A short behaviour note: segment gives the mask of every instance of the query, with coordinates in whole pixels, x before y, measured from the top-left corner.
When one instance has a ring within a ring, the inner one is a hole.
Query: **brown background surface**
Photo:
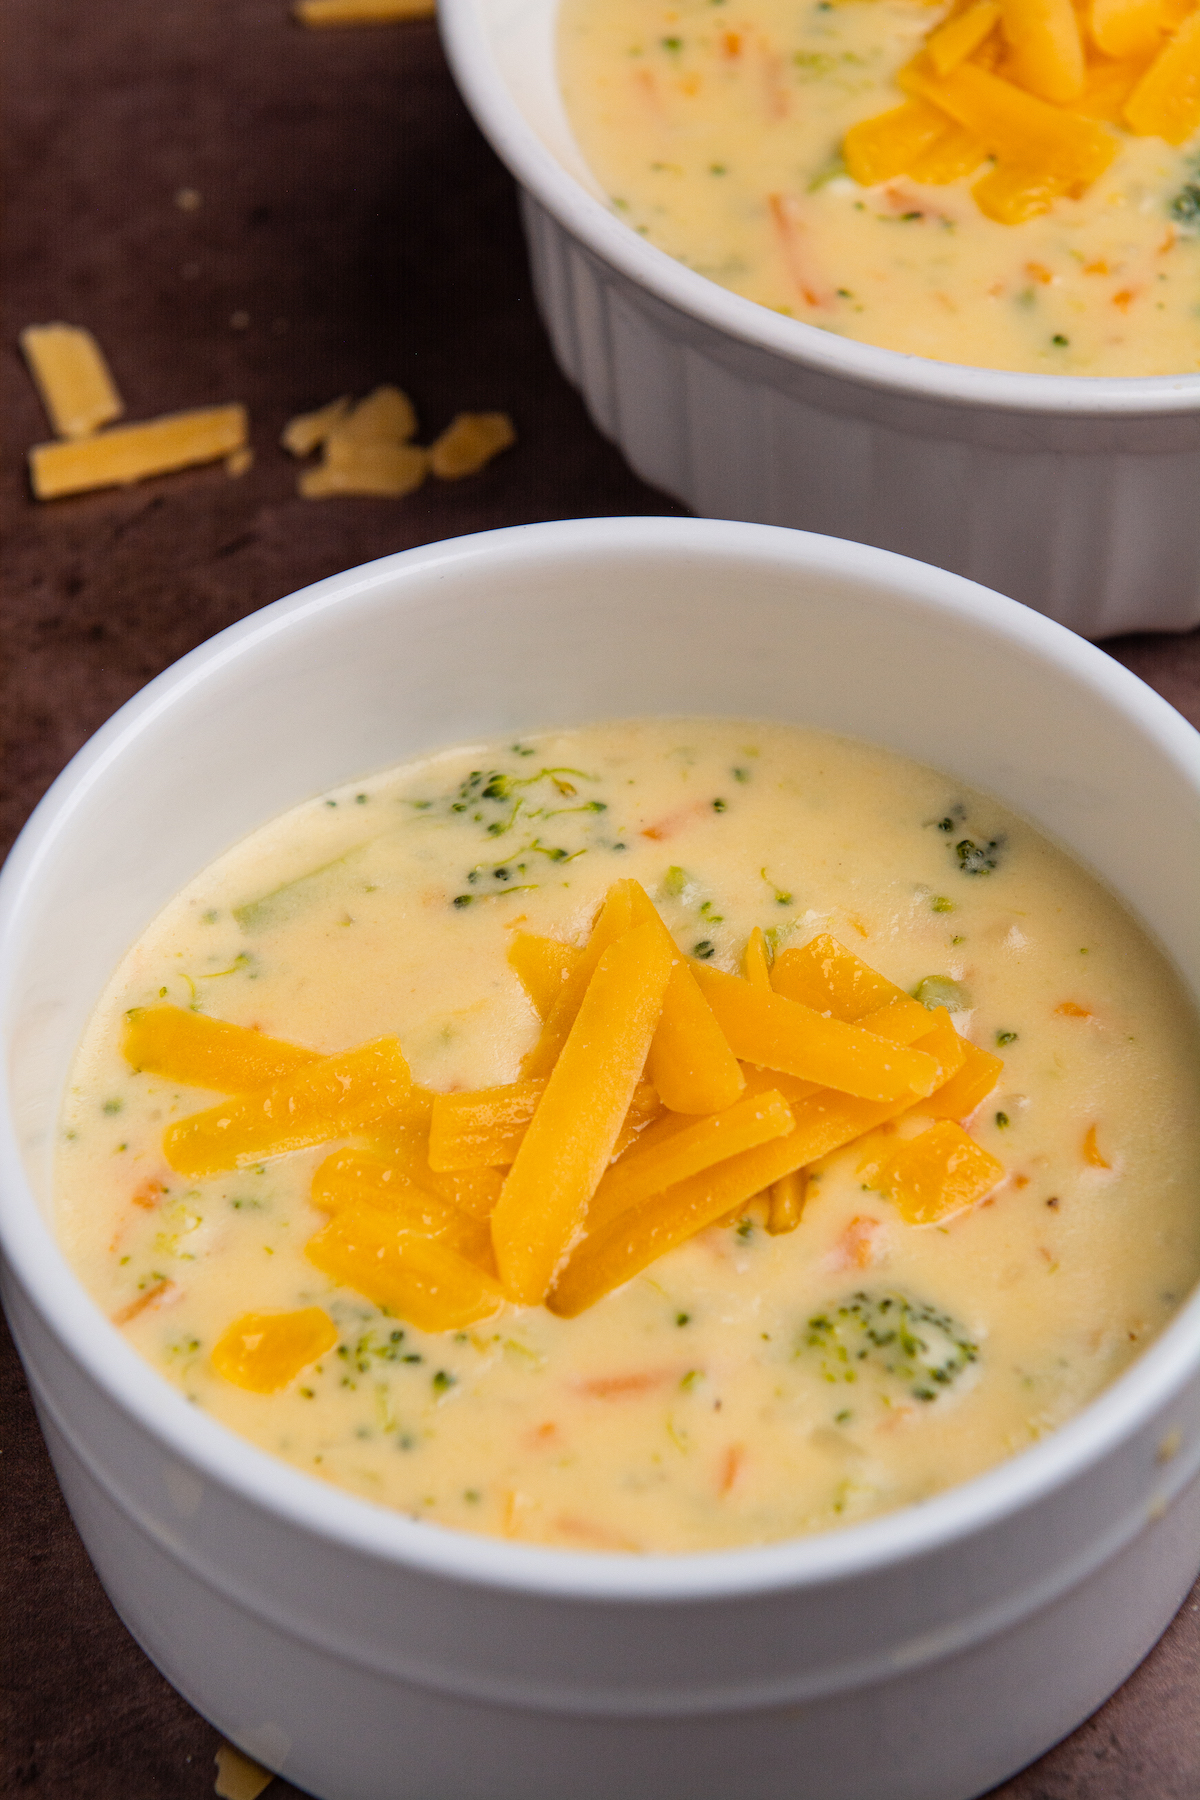
[[[410,545],[491,527],[559,517],[681,510],[637,480],[588,422],[578,399],[554,368],[534,311],[510,180],[476,133],[450,82],[432,24],[308,34],[289,24],[284,0],[121,0],[111,8],[70,0],[7,0],[4,15],[6,209],[0,373],[6,430],[0,477],[3,542],[3,848],[67,759],[119,705],[180,654],[249,612],[324,575]],[[216,1732],[169,1689],[126,1634],[103,1595],[61,1502],[8,1339],[0,1352],[0,1795],[52,1800],[192,1800],[212,1792]],[[38,508],[25,489],[22,449],[49,433],[14,346],[21,325],[60,318],[93,328],[108,353],[131,418],[238,398],[250,406],[257,463],[236,481],[218,467]],[[387,380],[400,382],[415,398],[428,439],[460,408],[508,408],[518,421],[520,446],[470,482],[430,484],[404,501],[298,500],[295,465],[276,447],[281,424],[298,409]],[[1200,1793],[1200,1588],[1154,1652],[1121,1692],[1073,1737],[1000,1790],[1006,1800],[1195,1800]],[[1200,633],[1178,638],[1127,638],[1106,647],[1200,723]],[[202,196],[194,211],[174,202],[183,187]],[[280,1779],[270,1800],[297,1793]]]

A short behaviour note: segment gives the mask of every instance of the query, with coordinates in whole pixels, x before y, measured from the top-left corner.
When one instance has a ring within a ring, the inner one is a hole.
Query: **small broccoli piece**
[[[971,1005],[970,993],[963,985],[944,975],[930,975],[922,980],[913,991],[913,997],[930,1010],[943,1006],[950,1012],[968,1011]]]
[[[1194,227],[1200,215],[1200,185],[1193,180],[1184,184],[1171,201],[1168,209],[1172,217],[1181,224]]]
[[[926,1403],[934,1402],[979,1358],[978,1346],[968,1338],[963,1327],[947,1314],[898,1292],[873,1293],[861,1291],[809,1318],[799,1334],[795,1354],[817,1353],[823,1378],[832,1385],[872,1380],[885,1401],[898,1391]]]
[[[970,875],[986,875],[997,868],[1002,841],[996,838],[985,843],[978,843],[965,837],[955,845],[955,853],[961,872]]]

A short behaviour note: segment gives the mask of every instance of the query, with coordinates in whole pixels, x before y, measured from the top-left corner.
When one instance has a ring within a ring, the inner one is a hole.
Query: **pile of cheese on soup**
[[[307,803],[241,842],[179,895],[123,960],[88,1028],[70,1079],[57,1162],[57,1226],[75,1270],[134,1346],[197,1407],[295,1466],[418,1519],[562,1548],[673,1553],[761,1543],[854,1522],[939,1492],[1033,1443],[1101,1391],[1162,1327],[1200,1274],[1196,1023],[1170,970],[1117,901],[1071,860],[986,796],[880,749],[795,728],[734,721],[619,722],[441,753]]]
[[[1185,0],[797,0],[563,0],[559,26],[559,69],[569,120],[585,159],[624,220],[666,252],[734,292],[833,333],[938,360],[1018,371],[1144,377],[1200,370],[1200,12]]]

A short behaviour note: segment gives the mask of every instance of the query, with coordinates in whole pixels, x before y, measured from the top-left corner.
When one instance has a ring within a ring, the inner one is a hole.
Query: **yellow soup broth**
[[[1200,370],[1200,174],[1194,137],[1173,146],[1159,136],[1133,134],[1103,101],[1100,64],[1090,64],[1092,125],[1115,140],[1114,160],[1080,197],[1058,196],[1043,214],[1012,225],[985,215],[972,192],[991,161],[937,184],[904,174],[864,186],[849,177],[842,157],[846,132],[907,100],[896,79],[940,20],[962,8],[894,0],[563,0],[558,34],[561,82],[570,121],[584,156],[619,214],[637,232],[702,275],[774,310],[849,338],[942,361],[1038,373],[1144,377]]]
[[[1071,860],[994,801],[894,754],[811,731],[737,721],[623,722],[451,750],[308,802],[239,843],[178,896],[124,958],[87,1029],[69,1081],[57,1165],[57,1231],[79,1278],[140,1353],[195,1406],[296,1467],[420,1520],[564,1548],[674,1553],[770,1542],[854,1522],[937,1493],[1038,1441],[1109,1384],[1173,1314],[1200,1272],[1196,1023],[1170,970],[1118,902]],[[181,1177],[164,1157],[164,1130],[221,1097],[130,1066],[121,1049],[129,1009],[174,1006],[329,1054],[395,1033],[416,1082],[441,1093],[513,1082],[540,1026],[506,953],[519,931],[582,944],[610,883],[640,881],[693,966],[739,973],[754,928],[779,955],[826,932],[908,993],[949,1008],[959,1034],[1004,1060],[996,1086],[966,1123],[1003,1172],[984,1199],[931,1225],[910,1224],[878,1185],[869,1142],[849,1145],[812,1169],[798,1227],[773,1236],[755,1199],[572,1317],[513,1303],[460,1330],[428,1332],[321,1273],[305,1250],[328,1216],[313,1203],[311,1180],[338,1140],[207,1178]],[[241,1315],[318,1308],[333,1322],[301,1371],[272,1394],[248,1390],[215,1348]]]

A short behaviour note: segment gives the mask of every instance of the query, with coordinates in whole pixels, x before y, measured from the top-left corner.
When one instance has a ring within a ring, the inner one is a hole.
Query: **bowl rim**
[[[789,319],[702,276],[642,238],[578,182],[549,151],[514,100],[490,50],[483,14],[490,0],[438,0],[439,30],[454,77],[481,130],[517,180],[574,239],[637,287],[734,342],[827,376],[836,376],[861,387],[962,408],[985,407],[1006,413],[1098,418],[1138,418],[1193,412],[1200,408],[1200,373],[1134,377],[1096,377],[1017,372],[940,361],[840,337],[800,320]]]
[[[309,1534],[390,1564],[465,1584],[565,1599],[633,1603],[685,1602],[823,1587],[914,1559],[1009,1519],[1102,1461],[1172,1401],[1200,1367],[1200,1287],[1153,1342],[1110,1387],[1039,1444],[928,1500],[831,1532],[738,1549],[635,1556],[517,1544],[416,1520],[352,1494],[279,1460],[195,1409],[131,1346],[85,1291],[40,1212],[25,1175],[9,1108],[6,1048],[0,1044],[5,1076],[0,1104],[0,1253],[48,1330],[113,1404],[161,1446],[220,1487]],[[1051,666],[1122,713],[1183,771],[1200,798],[1200,737],[1175,709],[1124,667],[1059,624],[963,578],[878,548],[772,526],[677,517],[574,519],[506,528],[415,547],[327,578],[252,613],[182,657],[120,708],[70,761],[28,820],[0,874],[0,1017],[9,1017],[22,912],[34,904],[41,866],[88,803],[89,792],[176,701],[220,677],[224,667],[357,601],[428,605],[428,575],[485,574],[498,558],[513,566],[627,555],[703,553],[807,573],[874,579],[898,598],[1007,642],[1025,657]]]

